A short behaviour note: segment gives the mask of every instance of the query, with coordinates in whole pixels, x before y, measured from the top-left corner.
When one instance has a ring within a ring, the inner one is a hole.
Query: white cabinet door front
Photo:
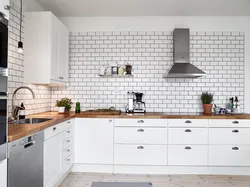
[[[135,145],[117,144],[115,144],[114,151],[114,164],[119,165],[146,165],[150,166],[151,165],[161,165],[159,166],[167,165],[167,146],[165,145],[143,145],[139,144]]]
[[[61,155],[62,157],[61,153],[62,141],[61,142],[62,135],[60,134],[57,135],[49,139],[44,142],[44,183],[45,187],[51,187],[55,185],[58,181],[61,175]]]
[[[169,145],[168,148],[168,165],[185,166],[204,166],[208,164],[208,159],[207,161],[208,153],[208,146],[204,145]]]
[[[3,160],[5,161],[0,162],[0,184],[1,184],[0,186],[3,187],[7,187],[7,160]]]
[[[249,157],[250,153],[250,146],[232,146],[222,145],[224,146],[216,145],[213,145],[209,146],[209,166],[250,166],[250,161]]]
[[[96,164],[113,164],[113,119],[99,119],[85,118],[87,119],[75,118],[75,141],[74,139],[75,146],[75,163]]]
[[[69,60],[68,62],[69,50],[69,33],[67,28],[61,23],[59,23],[59,31],[58,36],[59,34],[58,41],[58,52],[59,70],[59,77],[60,81],[65,82],[69,81],[68,80],[68,66]]]

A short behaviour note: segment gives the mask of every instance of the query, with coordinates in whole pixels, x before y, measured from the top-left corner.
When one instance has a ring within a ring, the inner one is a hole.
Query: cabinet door
[[[61,175],[61,169],[62,171],[61,164],[61,151],[62,143],[61,138],[62,140],[62,134],[59,134],[49,139],[44,142],[44,183],[45,187],[50,187],[54,186],[59,179]]]
[[[0,12],[3,13],[6,18],[9,19],[9,9],[8,11],[7,7],[9,4],[9,0],[1,0],[0,3]]]
[[[58,33],[59,27],[59,21],[53,14],[51,18],[52,19],[51,22],[52,26],[51,27],[51,79],[58,81],[59,81],[59,47],[59,31]]]
[[[77,118],[75,121],[75,163],[98,164],[113,164],[113,119],[83,119]]]
[[[1,187],[7,187],[7,160],[3,160],[5,161],[0,162],[0,181]]]
[[[60,81],[67,82],[68,80],[68,67],[69,45],[69,33],[67,27],[60,23],[59,29],[59,33],[58,42],[59,43],[58,48],[59,71],[59,77]]]

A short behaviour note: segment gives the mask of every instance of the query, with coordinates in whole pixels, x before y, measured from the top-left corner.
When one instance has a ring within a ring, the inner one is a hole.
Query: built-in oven
[[[0,96],[7,96],[8,88],[7,84],[8,82],[8,20],[0,14]]]
[[[0,97],[0,162],[5,159],[7,158],[7,98],[3,97],[4,98]]]
[[[0,162],[5,159],[7,158],[7,124],[8,126],[7,119],[7,109],[8,105],[7,103],[8,97],[7,99],[8,93],[8,20],[6,19],[0,14]]]

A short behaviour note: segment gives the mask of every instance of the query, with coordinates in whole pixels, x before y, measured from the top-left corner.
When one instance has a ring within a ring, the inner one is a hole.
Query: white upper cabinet
[[[25,65],[24,75],[26,83],[40,84],[57,85],[66,85],[68,81],[68,75],[69,53],[69,32],[66,26],[55,16],[50,12],[29,12],[25,14],[25,20],[24,43],[24,59]]]
[[[1,0],[0,3],[0,11],[5,17],[5,18],[9,19],[9,12],[8,8],[9,4],[9,0]]]

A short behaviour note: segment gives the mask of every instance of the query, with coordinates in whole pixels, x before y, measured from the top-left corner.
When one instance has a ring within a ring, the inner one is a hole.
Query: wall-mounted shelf
[[[111,78],[133,78],[133,74],[128,74],[130,75],[99,75],[100,77]]]

